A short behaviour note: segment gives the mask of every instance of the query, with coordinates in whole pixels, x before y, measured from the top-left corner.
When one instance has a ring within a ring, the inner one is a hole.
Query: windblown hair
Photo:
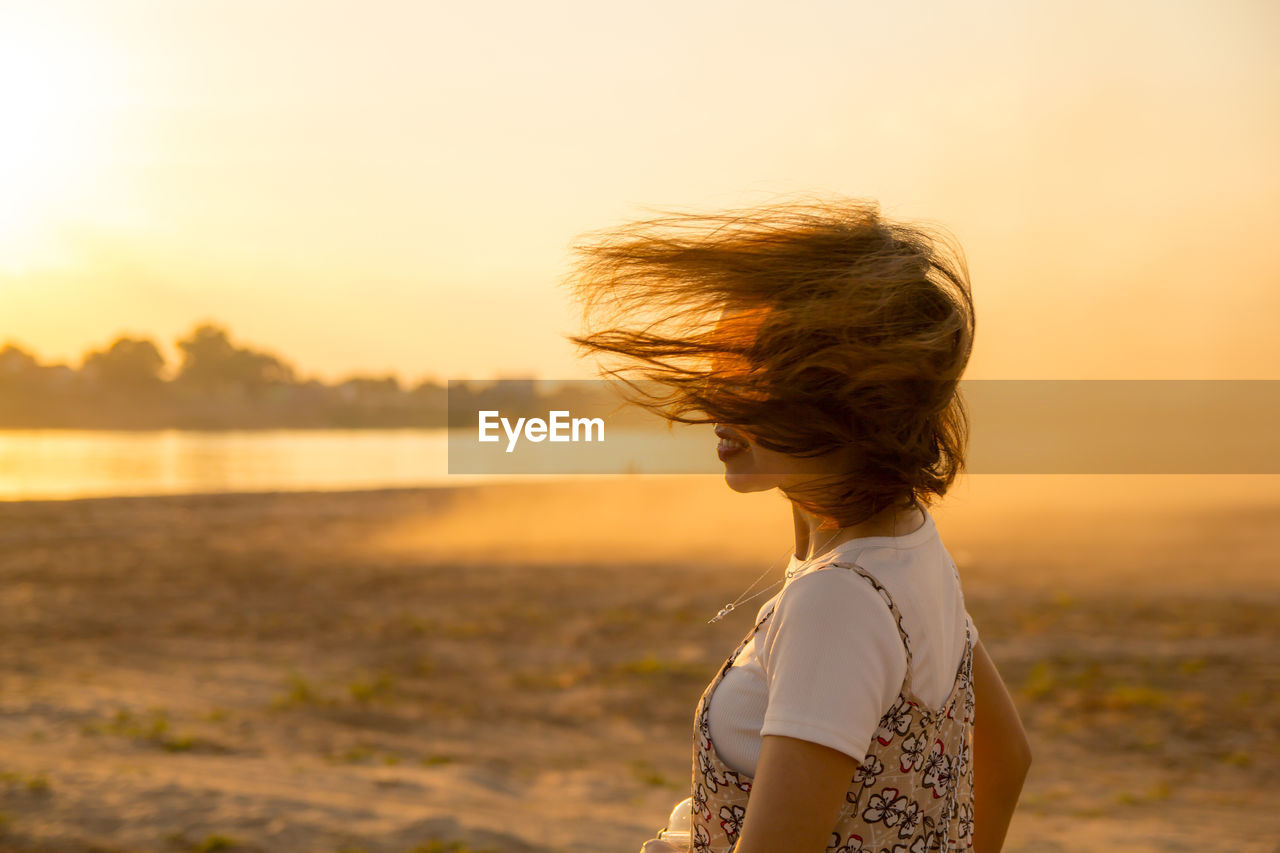
[[[890,505],[928,505],[941,496],[963,469],[969,421],[958,385],[971,353],[976,325],[964,252],[943,228],[886,220],[874,201],[838,198],[830,201],[791,201],[708,214],[667,210],[655,218],[581,236],[572,247],[578,258],[566,280],[583,309],[584,333],[568,339],[600,359],[601,374],[623,382],[630,400],[676,423],[730,423],[767,449],[802,457],[830,455],[832,475],[786,492],[788,498],[837,527],[859,523]]]

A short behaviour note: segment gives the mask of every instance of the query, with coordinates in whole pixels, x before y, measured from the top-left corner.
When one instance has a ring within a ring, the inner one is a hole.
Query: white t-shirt
[[[708,713],[711,738],[721,759],[733,770],[754,776],[764,735],[784,735],[829,746],[860,760],[865,757],[879,721],[900,691],[906,671],[906,655],[890,608],[869,581],[849,568],[822,568],[833,561],[856,563],[882,583],[902,614],[903,628],[911,643],[915,692],[936,711],[951,692],[964,649],[966,625],[976,646],[979,636],[966,610],[957,570],[939,537],[933,519],[926,509],[924,524],[907,535],[856,538],[840,544],[812,560],[759,609],[757,620],[772,610],[766,622],[748,642],[711,697]],[[789,570],[803,563],[792,555]]]

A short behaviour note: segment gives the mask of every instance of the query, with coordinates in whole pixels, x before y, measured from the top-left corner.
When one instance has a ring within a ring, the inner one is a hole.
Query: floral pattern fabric
[[[906,674],[898,696],[881,718],[866,755],[851,780],[842,809],[826,849],[827,853],[941,853],[971,850],[973,838],[973,782],[972,740],[975,705],[972,681],[972,638],[966,623],[965,649],[951,691],[940,709],[929,708],[913,691],[910,643],[900,613],[887,591],[870,572],[855,564],[835,562],[815,570],[846,568],[858,573],[876,588],[895,618],[906,653]],[[703,693],[695,713],[692,795],[692,850],[696,853],[729,853],[736,847],[745,819],[753,779],[726,767],[710,739],[708,710],[710,698],[738,655],[771,614],[766,613],[728,659]]]

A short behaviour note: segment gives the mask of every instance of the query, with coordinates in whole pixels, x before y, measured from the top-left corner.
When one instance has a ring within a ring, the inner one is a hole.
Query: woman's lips
[[[720,461],[724,462],[740,453],[744,452],[748,447],[745,439],[739,432],[718,424],[714,430],[720,440],[717,446],[717,454]]]
[[[746,446],[736,442],[722,439],[717,445],[717,454],[720,461],[724,462],[746,450]]]

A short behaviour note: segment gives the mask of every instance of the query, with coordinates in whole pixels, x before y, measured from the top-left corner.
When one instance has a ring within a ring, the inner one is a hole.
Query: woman
[[[715,424],[727,485],[737,492],[778,489],[794,518],[795,548],[784,576],[756,592],[764,576],[721,610],[720,617],[772,590],[751,631],[708,686],[695,712],[690,849],[703,853],[889,853],[965,849],[999,851],[1030,763],[1030,747],[1012,701],[965,610],[958,574],[927,509],[963,469],[968,424],[957,386],[973,346],[974,311],[963,254],[944,231],[886,220],[873,202],[836,200],[778,204],[717,214],[674,213],[591,236],[576,246],[580,259],[570,280],[584,307],[585,332],[571,340],[604,359],[603,374],[623,380],[632,400],[675,422]],[[647,853],[687,849],[657,838],[643,845]]]

